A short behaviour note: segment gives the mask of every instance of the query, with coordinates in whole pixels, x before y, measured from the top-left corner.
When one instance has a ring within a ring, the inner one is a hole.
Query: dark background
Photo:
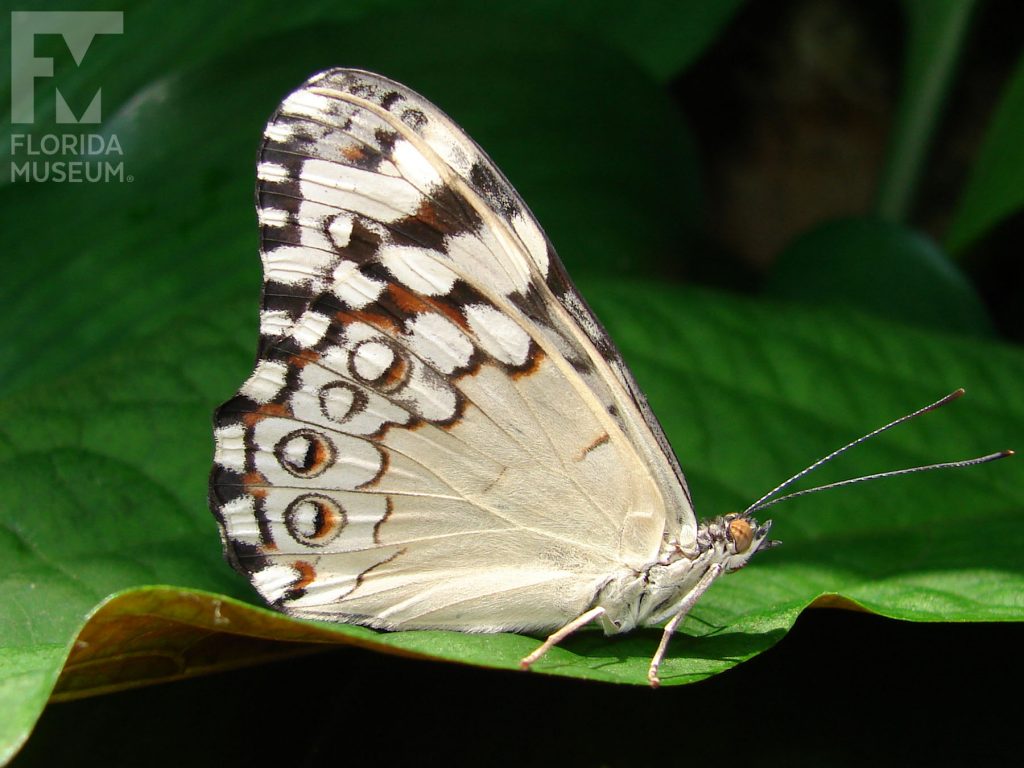
[[[634,766],[744,764],[770,766],[813,765],[1018,765],[1019,759],[1022,625],[935,625],[893,621],[865,614],[813,608],[802,615],[791,632],[773,649],[725,673],[696,684],[656,691],[402,659],[350,649],[207,677],[49,707],[24,751],[13,763],[16,767],[90,765],[337,765],[376,764]]]

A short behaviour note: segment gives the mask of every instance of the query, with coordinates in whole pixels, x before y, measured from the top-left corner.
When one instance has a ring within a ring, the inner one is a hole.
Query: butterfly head
[[[706,547],[715,550],[718,555],[717,559],[724,565],[727,572],[735,571],[744,566],[755,552],[777,546],[780,542],[770,541],[768,537],[772,524],[770,520],[760,524],[747,513],[731,513],[702,523],[702,532]]]

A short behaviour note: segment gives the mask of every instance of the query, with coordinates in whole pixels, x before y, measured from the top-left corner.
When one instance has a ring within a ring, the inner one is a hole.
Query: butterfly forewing
[[[603,330],[572,287],[548,241],[517,194],[478,147],[432,104],[396,83],[369,73],[337,69],[314,77],[286,100],[267,128],[257,176],[265,280],[259,358],[253,376],[216,414],[217,453],[210,491],[230,559],[270,602],[295,615],[362,622],[388,628],[531,629],[560,626],[583,611],[617,567],[641,568],[655,559],[667,531],[686,546],[696,528],[685,487],[659,427]]]

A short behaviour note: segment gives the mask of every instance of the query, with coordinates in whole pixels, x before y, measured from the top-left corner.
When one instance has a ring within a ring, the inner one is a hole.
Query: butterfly
[[[209,494],[228,560],[272,607],[299,618],[360,624],[385,630],[438,629],[472,632],[552,632],[521,664],[527,668],[567,635],[593,622],[611,635],[665,624],[647,679],[655,687],[670,636],[716,578],[743,567],[755,553],[770,547],[770,522],[758,523],[751,514],[767,503],[698,523],[684,475],[655,416],[617,349],[578,291],[525,203],[480,147],[431,102],[396,82],[362,70],[334,69],[315,75],[284,100],[266,127],[259,160],[257,197],[264,278],[257,363],[251,376],[215,414],[215,455]]]

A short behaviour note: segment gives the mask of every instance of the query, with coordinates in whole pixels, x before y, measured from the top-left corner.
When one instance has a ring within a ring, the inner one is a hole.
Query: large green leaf
[[[1024,56],[1022,56],[993,116],[957,210],[946,237],[947,246],[953,253],[960,253],[1007,217],[1024,207],[1024,141],[1020,140],[1024,132]]]
[[[764,286],[768,295],[822,305],[848,305],[886,317],[932,329],[982,335],[992,334],[992,326],[983,303],[970,283],[945,252],[926,236],[900,224],[872,218],[850,218],[825,223],[800,236],[780,254]]]
[[[184,316],[174,327],[60,382],[9,399],[0,409],[0,486],[5,490],[0,515],[0,614],[2,739],[8,752],[21,742],[56,684],[65,697],[195,673],[268,656],[267,638],[301,642],[354,642],[390,651],[510,669],[537,641],[515,635],[477,636],[439,632],[377,633],[360,628],[306,625],[246,605],[252,593],[221,560],[215,528],[203,501],[210,451],[209,411],[238,385],[249,369],[256,324],[255,293]],[[969,399],[864,447],[821,473],[819,480],[983,452],[1011,445],[1024,432],[1023,355],[994,343],[965,343],[852,315],[775,306],[647,283],[613,285],[598,281],[585,288],[634,367],[686,468],[700,509],[707,515],[737,508],[835,445],[960,384],[970,389]],[[775,532],[786,546],[758,556],[751,567],[718,583],[693,612],[663,669],[666,686],[694,681],[728,668],[777,642],[804,607],[824,595],[836,595],[888,616],[919,620],[1019,620],[1024,617],[1020,514],[1024,501],[1021,465],[1013,460],[961,472],[888,481],[791,503],[778,511]],[[612,641],[588,632],[571,639],[537,666],[537,672],[641,684],[658,634],[647,630]],[[209,640],[211,633],[250,636],[253,642]]]
[[[699,2],[665,2],[661,0],[640,0],[627,5],[617,0],[588,0],[584,2],[553,3],[549,0],[524,0],[517,5],[521,11],[527,8],[538,14],[552,13],[565,23],[605,41],[626,52],[647,71],[664,83],[694,61],[714,40],[743,4],[745,0],[703,0]]]

